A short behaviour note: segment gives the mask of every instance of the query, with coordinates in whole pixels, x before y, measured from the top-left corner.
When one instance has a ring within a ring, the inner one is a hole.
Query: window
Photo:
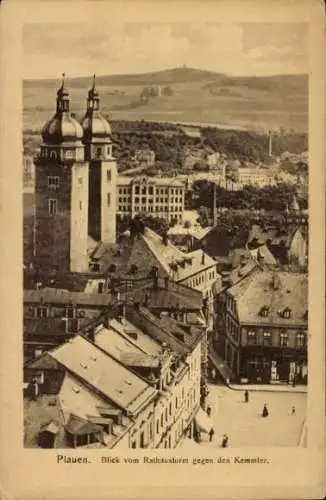
[[[107,181],[111,181],[111,170],[107,170]],[[109,154],[109,151],[108,152]]]
[[[79,201],[79,207],[81,211],[83,206],[82,204],[82,201]]]
[[[257,336],[255,331],[249,331],[248,334],[248,344],[256,344],[257,342]]]
[[[136,186],[135,189],[135,194],[139,194],[140,192],[140,190],[139,186]]]
[[[48,187],[53,189],[57,189],[59,187],[59,183],[60,179],[58,176],[48,176]]]
[[[158,435],[159,431],[159,419],[157,419],[156,422],[156,432]]]
[[[162,412],[161,417],[161,427],[163,427],[163,420],[164,416]]]
[[[286,333],[281,333],[280,336],[280,343],[281,347],[287,347],[288,345],[288,334]]]
[[[305,333],[300,332],[296,334],[296,346],[299,347],[305,347],[306,343],[306,337]]]
[[[83,183],[83,178],[81,177],[79,177],[78,180],[79,185],[82,185]]]
[[[47,316],[47,307],[45,306],[39,306],[41,307],[37,307],[37,317],[40,318],[46,318]]]
[[[151,185],[149,188],[149,191],[148,191],[151,196],[153,193],[153,188]]]
[[[272,336],[271,332],[264,332],[263,335],[263,341],[264,345],[271,345],[272,343]]]
[[[131,448],[134,449],[136,448],[136,441],[135,440],[131,442]]]
[[[96,154],[96,158],[101,158],[102,154],[102,148],[97,147],[96,149],[95,156]]]
[[[51,215],[55,215],[57,212],[57,200],[55,199],[49,199],[49,214]]]
[[[169,408],[169,414],[171,417],[172,413],[172,404],[170,401]]]
[[[166,407],[165,412],[165,422],[167,422],[168,418],[168,410]]]
[[[67,318],[74,318],[75,314],[74,306],[72,304],[68,304],[65,308],[65,314]]]
[[[111,202],[111,194],[109,193],[107,193],[107,206],[110,206]]]

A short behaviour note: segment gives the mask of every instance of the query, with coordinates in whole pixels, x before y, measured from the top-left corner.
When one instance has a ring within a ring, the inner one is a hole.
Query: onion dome
[[[66,89],[64,80],[65,74],[63,74],[62,84],[57,93],[57,106],[55,115],[45,124],[42,130],[42,136],[44,143],[48,144],[59,145],[65,142],[73,142],[80,141],[83,136],[83,131],[81,126],[78,121],[71,116],[70,111],[70,99],[68,90]]]
[[[86,113],[82,122],[82,126],[84,134],[84,141],[89,142],[95,139],[103,140],[111,137],[111,128],[108,122],[101,114],[99,110],[100,108],[100,99],[99,95],[95,86],[95,76],[94,74],[92,88],[88,91],[87,108]]]

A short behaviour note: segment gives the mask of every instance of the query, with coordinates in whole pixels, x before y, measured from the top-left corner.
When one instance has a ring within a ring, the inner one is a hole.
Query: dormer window
[[[269,307],[267,306],[263,306],[260,310],[259,314],[260,314],[261,317],[267,317],[269,314]]]
[[[281,311],[281,316],[286,319],[290,319],[292,315],[292,312],[290,308],[288,307],[287,307],[282,310],[284,311]]]

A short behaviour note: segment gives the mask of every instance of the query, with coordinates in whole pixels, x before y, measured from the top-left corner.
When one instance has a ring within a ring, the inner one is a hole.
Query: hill
[[[288,75],[236,77],[213,72],[188,68],[174,68],[167,70],[142,74],[101,76],[97,76],[97,86],[101,94],[103,113],[109,115],[112,119],[184,122],[198,122],[223,126],[224,125],[252,129],[280,128],[291,129],[301,132],[307,132],[308,124],[308,75]],[[23,85],[24,97],[24,129],[38,131],[54,110],[55,94],[60,80],[26,80]],[[91,83],[91,77],[69,78],[67,83],[71,92],[72,107],[78,118],[84,114],[87,90]],[[168,86],[171,90],[168,95],[152,96],[144,102],[141,97],[145,87]]]

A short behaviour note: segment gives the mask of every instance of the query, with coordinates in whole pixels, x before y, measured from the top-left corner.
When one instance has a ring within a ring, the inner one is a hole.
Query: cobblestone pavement
[[[303,393],[287,392],[267,392],[249,391],[249,402],[244,404],[244,391],[232,390],[224,386],[214,385],[209,385],[210,393],[208,397],[208,404],[212,410],[211,418],[215,433],[211,444],[206,433],[202,433],[203,440],[200,446],[220,446],[222,436],[225,432],[229,438],[229,447],[260,446],[298,446],[306,414],[306,405],[307,395]],[[261,414],[264,403],[266,403],[270,413],[267,418],[262,418]],[[291,414],[292,406],[295,406],[295,415]]]

